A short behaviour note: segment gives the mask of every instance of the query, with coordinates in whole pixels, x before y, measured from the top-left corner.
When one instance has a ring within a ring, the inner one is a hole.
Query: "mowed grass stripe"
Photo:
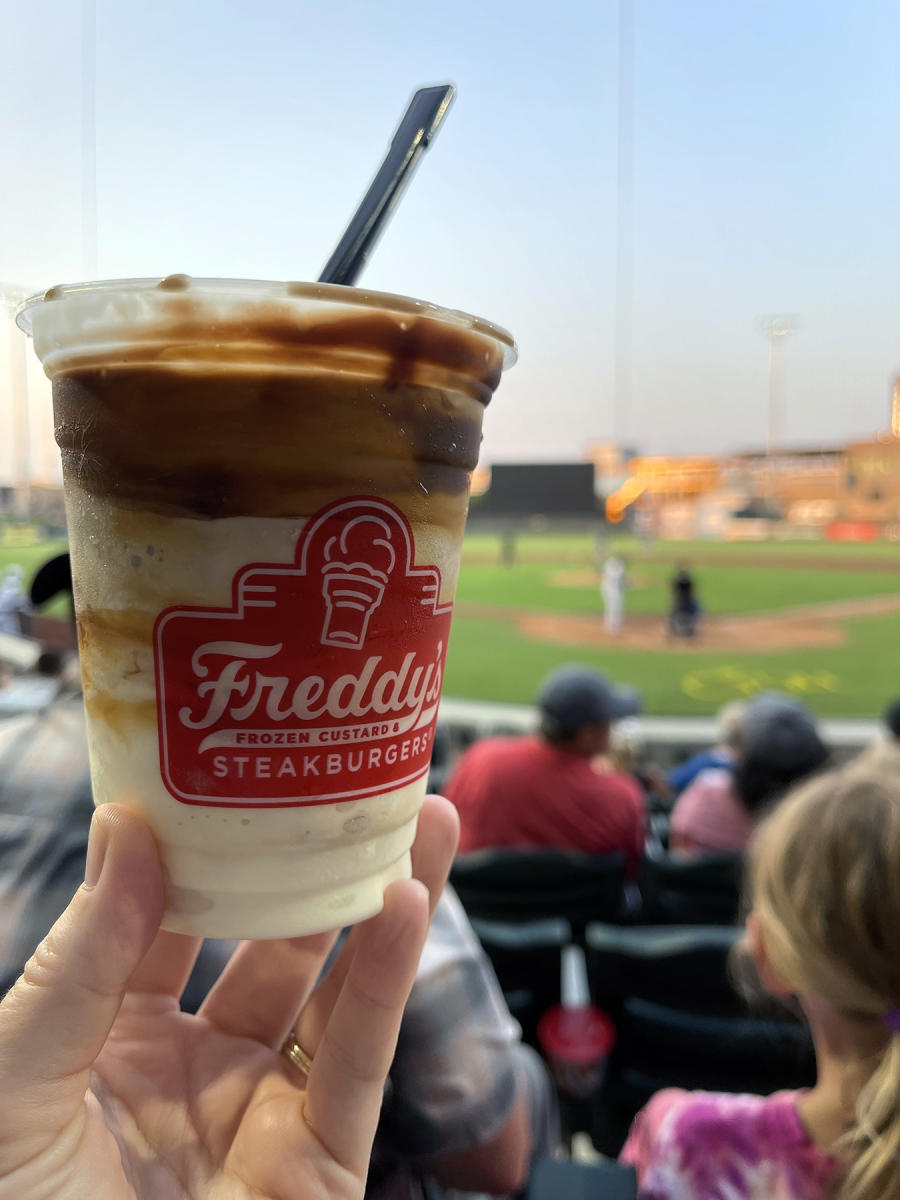
[[[868,597],[900,594],[900,574],[852,569],[835,571],[811,569],[796,565],[751,567],[724,565],[692,568],[701,605],[709,614],[741,614],[776,611],[799,606]],[[461,568],[457,596],[457,604],[565,613],[602,614],[599,577],[588,567],[536,564],[522,564],[509,567],[468,563]],[[627,599],[627,612],[664,615],[670,603],[671,563],[636,561],[628,566],[631,583]]]
[[[802,541],[741,541],[721,542],[708,540],[660,541],[647,543],[630,536],[615,536],[602,542],[602,548],[590,534],[527,534],[515,535],[515,551],[525,559],[561,557],[593,562],[597,556],[614,550],[638,560],[645,558],[673,562],[683,558],[713,556],[728,560],[755,555],[792,560],[814,559],[831,560],[837,565],[877,560],[900,570],[900,544],[888,542],[857,543],[820,540]],[[463,554],[481,560],[490,556],[499,562],[503,540],[500,534],[467,532]]]

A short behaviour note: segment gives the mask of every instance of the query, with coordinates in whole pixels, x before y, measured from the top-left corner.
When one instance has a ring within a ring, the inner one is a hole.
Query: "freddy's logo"
[[[381,602],[396,562],[396,553],[391,541],[391,527],[383,517],[366,512],[350,519],[339,535],[330,536],[325,546],[324,555],[326,560],[322,573],[323,594],[327,608],[321,641],[323,645],[340,646],[362,649],[371,615]]]
[[[228,609],[171,608],[159,615],[154,634],[161,774],[169,793],[185,803],[225,806],[279,806],[324,803],[375,794],[412,782],[428,770],[450,622],[451,606],[439,606],[440,574],[435,566],[416,567],[412,532],[403,514],[388,502],[364,498],[333,503],[310,519],[299,535],[293,563],[249,563],[234,576],[232,605]]]

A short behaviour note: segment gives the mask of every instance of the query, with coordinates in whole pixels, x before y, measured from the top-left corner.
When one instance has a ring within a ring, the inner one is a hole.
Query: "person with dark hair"
[[[818,732],[813,716],[807,708],[793,698],[775,693],[761,693],[748,703],[743,712],[736,760],[731,770],[713,769],[702,771],[676,802],[670,821],[670,848],[675,851],[739,852],[745,850],[757,822],[792,786],[828,763],[829,753]]]
[[[633,870],[642,858],[645,829],[645,802],[640,787],[632,777],[617,771],[598,772],[590,760],[608,752],[611,724],[640,711],[640,697],[633,689],[618,687],[603,674],[583,665],[567,665],[554,670],[542,683],[537,699],[540,723],[537,735],[513,738],[487,738],[469,748],[450,777],[445,793],[459,809],[462,828],[460,852],[502,847],[571,849],[597,855],[621,850]]]

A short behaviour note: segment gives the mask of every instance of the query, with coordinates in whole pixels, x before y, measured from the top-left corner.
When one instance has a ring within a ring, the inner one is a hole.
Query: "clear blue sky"
[[[577,458],[587,442],[610,436],[614,371],[617,5],[613,0],[458,0],[452,5],[381,1],[161,0],[152,4],[97,0],[97,180],[100,277],[186,272],[297,279],[316,275],[376,167],[409,94],[419,83],[454,81],[459,98],[364,276],[366,284],[475,311],[512,329],[522,357],[487,414],[485,459]],[[786,439],[797,444],[827,443],[884,427],[891,379],[900,366],[900,10],[894,0],[787,0],[635,0],[633,401],[626,418],[629,440],[646,452],[689,452],[759,445],[765,434],[767,348],[753,324],[760,313],[789,311],[803,322],[788,348]],[[5,101],[0,119],[0,280],[41,286],[85,276],[81,218],[81,0],[31,0],[4,6],[0,59]]]

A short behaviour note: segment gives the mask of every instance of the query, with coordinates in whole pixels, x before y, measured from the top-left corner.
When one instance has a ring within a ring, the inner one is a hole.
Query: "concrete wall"
[[[520,734],[537,729],[537,713],[533,706],[491,703],[444,698],[440,705],[439,722],[449,728],[451,756],[455,756],[468,745],[479,738],[487,736]],[[643,748],[638,761],[653,762],[666,768],[684,760],[701,749],[713,745],[717,739],[717,724],[712,718],[693,718],[644,716],[634,720],[635,734]],[[843,761],[857,753],[867,744],[883,735],[883,726],[876,720],[830,719],[820,722],[821,734],[838,761]]]

